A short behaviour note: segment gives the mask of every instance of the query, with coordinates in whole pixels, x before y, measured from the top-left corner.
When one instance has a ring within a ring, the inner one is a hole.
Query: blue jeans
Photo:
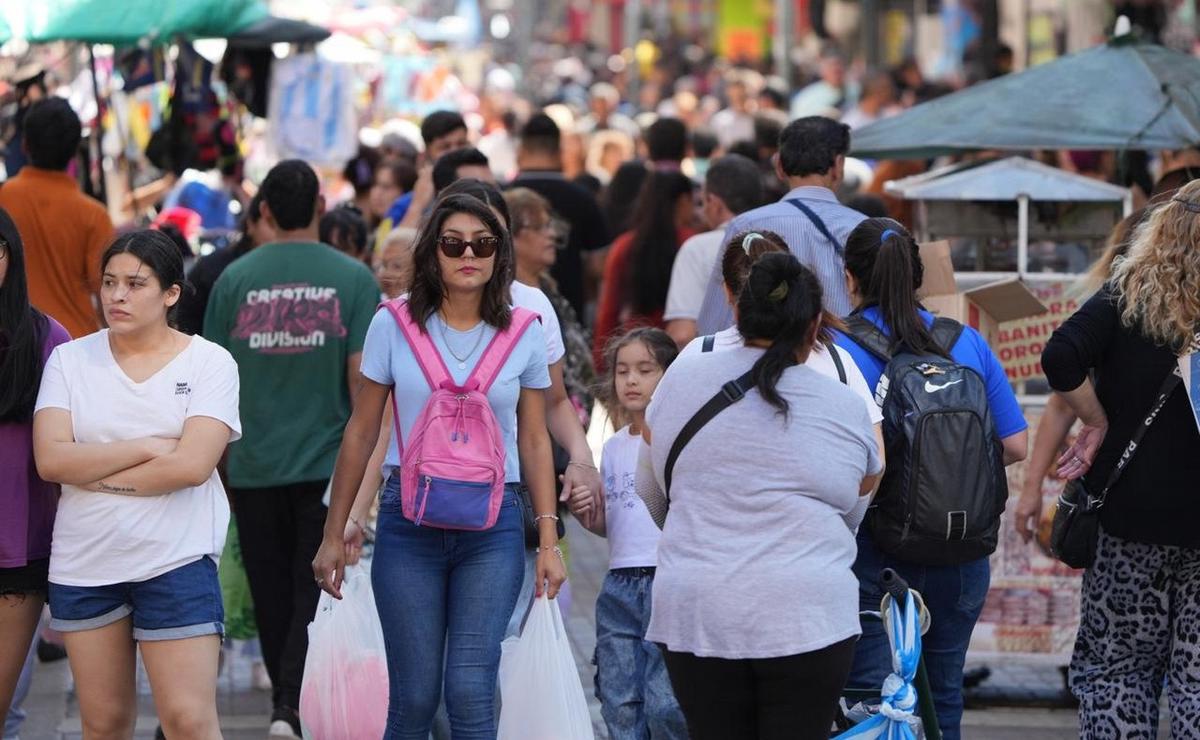
[[[878,611],[883,592],[879,584],[879,572],[886,567],[892,568],[913,588],[921,593],[931,618],[930,630],[922,637],[922,652],[928,674],[941,732],[945,740],[959,740],[963,707],[962,677],[965,658],[971,635],[982,609],[990,582],[990,565],[987,557],[956,566],[924,566],[900,561],[879,551],[865,527],[858,535],[858,555],[853,569],[860,582],[860,610]],[[858,642],[848,687],[878,690],[891,670],[890,648],[882,623],[864,619],[863,634]]]
[[[375,599],[383,627],[390,685],[386,739],[391,740],[427,740],[443,688],[454,740],[492,739],[496,736],[495,691],[502,639],[520,588],[523,566],[523,530],[514,487],[506,488],[501,513],[495,526],[485,531],[444,530],[416,525],[402,517],[398,477],[391,477],[381,496],[372,577]]]
[[[597,667],[595,690],[611,740],[644,740],[651,737],[657,740],[685,740],[688,736],[685,718],[674,694],[660,648],[644,639],[650,618],[653,577],[652,569],[619,569],[608,572],[596,602],[596,619],[597,637],[595,660]]]

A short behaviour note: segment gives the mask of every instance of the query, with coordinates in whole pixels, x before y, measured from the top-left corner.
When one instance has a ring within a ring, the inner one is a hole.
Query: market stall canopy
[[[1075,150],[1179,149],[1200,144],[1200,59],[1153,44],[1137,42],[1126,37],[1010,75],[994,79],[917,106],[900,115],[870,124],[852,133],[852,155],[870,159],[915,159],[974,150],[1070,149]]]
[[[298,20],[269,15],[228,36],[229,45],[241,47],[266,47],[276,43],[318,43],[330,37],[331,32],[322,27]]]
[[[885,187],[888,194],[909,200],[944,201],[1014,201],[1023,195],[1033,201],[1124,202],[1130,192],[1125,188],[1071,173],[1022,157],[1009,157],[997,160],[959,164],[937,169],[930,172],[889,182]]]
[[[36,0],[0,0],[0,14],[11,28],[14,36],[36,43],[64,40],[119,45],[131,45],[145,39],[166,41],[177,35],[226,38],[268,17],[267,7],[259,0]]]

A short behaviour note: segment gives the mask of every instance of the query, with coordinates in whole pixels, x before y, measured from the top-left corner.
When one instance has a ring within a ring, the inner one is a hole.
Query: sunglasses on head
[[[474,240],[466,240],[447,235],[438,236],[437,244],[443,253],[449,258],[458,258],[463,256],[467,247],[471,248],[475,257],[485,259],[492,256],[500,246],[501,238],[494,236],[481,236]]]

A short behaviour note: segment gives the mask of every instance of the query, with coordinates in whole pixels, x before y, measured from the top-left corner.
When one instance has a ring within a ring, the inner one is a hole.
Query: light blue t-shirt
[[[375,315],[367,332],[361,363],[362,375],[376,383],[393,386],[402,432],[406,440],[416,419],[432,392],[409,345],[389,311],[381,308]],[[541,322],[534,321],[522,335],[489,391],[488,398],[503,434],[506,452],[506,482],[516,483],[521,481],[517,442],[517,406],[521,388],[544,389],[551,386]],[[427,331],[456,384],[464,384],[497,331],[488,325],[463,332],[452,329],[435,313],[427,323]],[[401,463],[397,440],[393,439],[388,448],[383,469],[384,479]],[[474,348],[461,364],[446,347],[447,339],[458,355]]]

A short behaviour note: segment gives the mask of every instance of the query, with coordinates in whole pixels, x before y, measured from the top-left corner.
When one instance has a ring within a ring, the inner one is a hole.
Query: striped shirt
[[[794,255],[818,277],[824,293],[824,307],[839,317],[849,314],[851,307],[844,276],[844,263],[840,254],[851,231],[866,218],[863,214],[840,204],[833,192],[823,187],[805,186],[793,189],[780,201],[740,214],[729,223],[724,236],[726,242],[741,231],[773,231],[783,238]],[[698,332],[702,335],[714,333],[733,325],[733,315],[723,291],[719,258],[711,275],[698,321]],[[788,202],[796,199],[809,208],[823,221],[827,229],[838,241],[836,248],[800,209]]]

